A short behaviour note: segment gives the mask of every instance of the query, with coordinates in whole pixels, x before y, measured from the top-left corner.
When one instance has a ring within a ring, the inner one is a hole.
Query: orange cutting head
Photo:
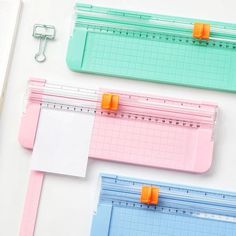
[[[202,39],[209,39],[210,35],[210,24],[208,24],[196,22],[197,23],[194,23],[193,33],[193,37],[195,38]]]
[[[113,110],[114,111],[118,110],[119,104],[119,96],[117,95],[112,94],[108,93],[104,93],[102,96],[101,107],[103,109]]]
[[[159,188],[150,186],[142,186],[141,192],[141,196],[140,201],[142,203],[150,205],[149,204],[157,205],[158,203],[159,192]]]

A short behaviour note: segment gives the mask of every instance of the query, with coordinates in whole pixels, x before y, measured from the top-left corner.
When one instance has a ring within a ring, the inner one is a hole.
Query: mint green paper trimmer
[[[70,69],[74,71],[91,73],[164,83],[220,90],[236,92],[236,24],[204,21],[211,25],[210,37],[208,40],[198,39],[192,37],[194,22],[202,22],[201,20],[159,15],[113,9],[77,3],[75,7],[75,20],[74,27],[69,42],[67,54],[67,63]]]

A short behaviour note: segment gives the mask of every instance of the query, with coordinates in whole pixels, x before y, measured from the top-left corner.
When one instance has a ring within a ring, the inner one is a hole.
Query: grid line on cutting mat
[[[149,79],[149,80],[166,82],[215,87],[221,87],[228,86],[232,83],[232,79],[236,74],[233,70],[234,66],[233,59],[236,58],[236,54],[234,50],[220,48],[208,47],[196,45],[180,44],[167,41],[162,41],[109,34],[89,32],[84,53],[83,70],[114,75],[137,78]]]
[[[108,159],[116,161],[120,161],[133,163],[151,165],[155,166],[159,163],[175,168],[183,168],[193,165],[195,153],[190,150],[195,150],[195,148],[197,135],[194,129],[183,127],[166,125],[143,121],[107,117],[98,115],[95,119],[89,154],[92,157],[98,157],[101,159]]]
[[[229,223],[221,221],[208,219],[204,219],[182,215],[163,213],[156,211],[118,207],[113,207],[111,219],[109,236],[154,236],[158,235],[163,236],[224,236],[234,236],[236,231],[236,224]]]

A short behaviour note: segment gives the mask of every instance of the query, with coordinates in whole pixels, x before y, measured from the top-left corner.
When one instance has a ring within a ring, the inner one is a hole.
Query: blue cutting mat
[[[99,202],[97,212],[94,217],[91,233],[91,236],[175,236],[236,236],[236,195],[233,193],[228,193],[203,189],[199,189],[183,186],[179,186],[125,178],[114,176],[102,175],[102,184]],[[154,185],[160,187],[160,194],[158,206],[150,206],[139,203],[140,191],[142,185]]]
[[[217,236],[231,236],[236,235],[236,224],[226,223],[221,221],[217,221],[199,218],[182,216],[178,215],[161,213],[154,211],[135,209],[130,208],[114,207],[112,211],[110,227],[109,236],[154,236],[158,235],[163,236],[208,236],[212,235]]]

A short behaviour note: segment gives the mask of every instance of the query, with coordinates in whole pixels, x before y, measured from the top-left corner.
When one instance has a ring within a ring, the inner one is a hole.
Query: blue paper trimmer
[[[185,186],[168,184],[159,182],[154,182],[134,179],[110,175],[101,175],[102,180],[100,197],[97,210],[94,216],[91,232],[91,236],[184,236],[236,236],[236,193],[223,192],[219,191],[189,187]],[[140,196],[143,186],[151,186],[159,189],[158,205],[147,204],[140,203]]]

